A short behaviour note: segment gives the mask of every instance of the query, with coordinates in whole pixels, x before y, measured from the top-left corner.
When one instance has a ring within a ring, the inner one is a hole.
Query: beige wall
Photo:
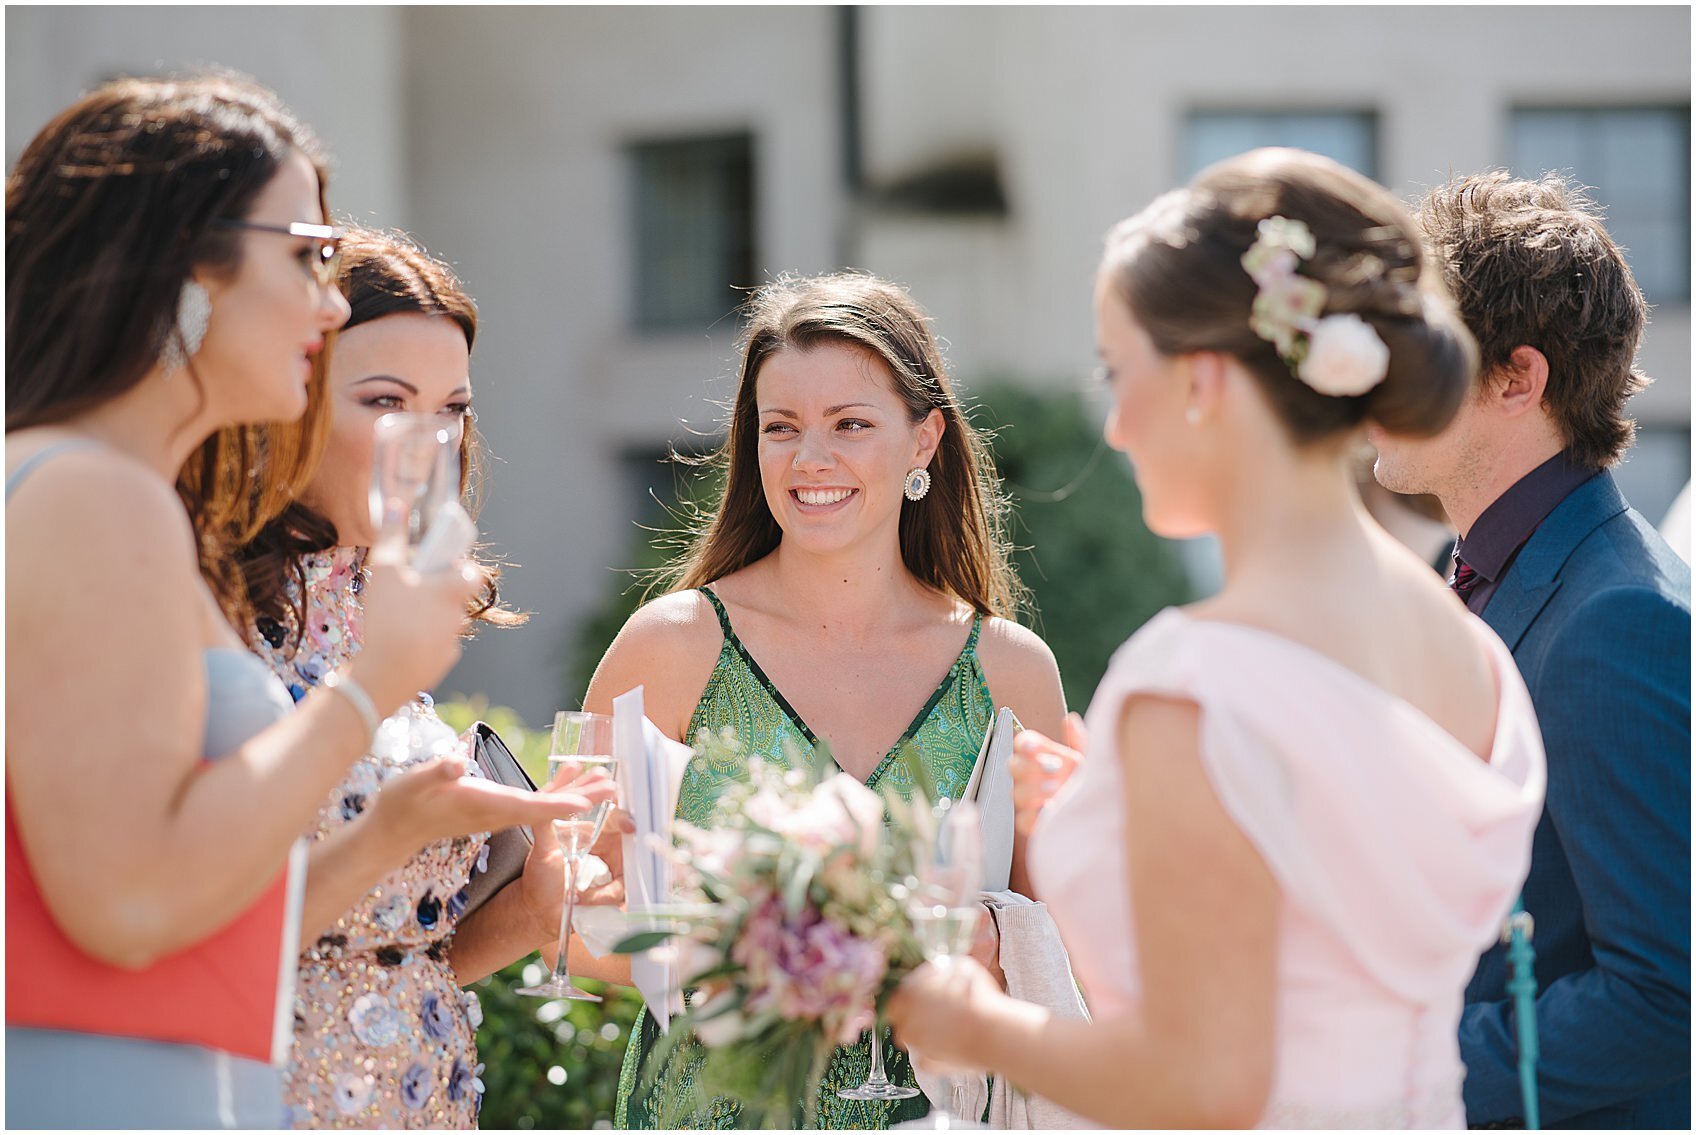
[[[1375,109],[1379,114],[1380,179],[1407,196],[1447,177],[1505,163],[1509,108],[1516,104],[1572,105],[1689,102],[1690,12],[1682,8],[1123,8],[907,8],[869,7],[864,87],[871,107],[867,167],[900,173],[950,131],[973,143],[986,138],[999,154],[1012,210],[1007,222],[931,222],[904,216],[872,221],[866,231],[867,266],[906,280],[930,306],[966,374],[999,365],[1034,375],[1080,375],[1094,365],[1089,299],[1093,266],[1104,230],[1182,180],[1183,116],[1193,108]],[[1643,364],[1665,380],[1640,400],[1644,419],[1689,422],[1689,310],[1687,305],[1656,313]],[[945,118],[911,112],[948,85],[938,75],[958,75],[975,111],[944,98]],[[982,278],[992,268],[1005,282]]]
[[[485,318],[474,365],[480,424],[499,463],[490,478],[483,529],[516,564],[506,593],[534,615],[528,626],[474,642],[448,687],[483,689],[537,721],[585,691],[567,688],[563,664],[576,620],[615,586],[635,535],[621,454],[660,447],[692,428],[711,433],[720,415],[712,399],[728,399],[736,327],[728,320],[709,331],[648,337],[632,331],[630,191],[623,147],[631,140],[746,128],[755,135],[758,256],[772,269],[823,270],[834,264],[839,176],[830,9],[621,8],[414,9],[409,87],[418,233],[460,266]]]
[[[462,271],[484,319],[474,363],[480,421],[495,458],[483,531],[514,562],[506,594],[536,615],[528,626],[474,642],[445,689],[486,692],[536,723],[583,692],[566,686],[562,669],[575,625],[615,584],[634,535],[624,456],[717,428],[734,360],[735,325],[656,337],[631,330],[631,198],[622,148],[630,141],[739,128],[755,133],[758,264],[763,271],[822,271],[846,260],[905,281],[933,312],[957,372],[968,386],[995,372],[1080,383],[1093,365],[1089,280],[1105,228],[1180,180],[1183,115],[1194,107],[1359,107],[1379,112],[1380,176],[1400,193],[1503,161],[1512,105],[1689,101],[1691,17],[1687,8],[1139,8],[860,8],[864,168],[880,184],[947,157],[994,151],[1011,205],[1006,219],[946,219],[849,208],[842,188],[837,11],[820,7],[7,8],[7,158],[80,89],[109,74],[212,61],[244,69],[276,88],[320,132],[339,161],[334,203],[366,220],[406,227]],[[1638,401],[1643,420],[1689,426],[1690,307],[1659,310],[1641,361],[1660,381]]]
[[[30,7],[12,5],[5,8],[5,147],[8,168],[38,129],[85,90],[115,76],[157,74],[215,65],[243,71],[276,90],[299,116],[313,126],[334,159],[331,199],[336,209],[394,224],[408,221],[404,112],[401,102],[405,9],[358,7]]]

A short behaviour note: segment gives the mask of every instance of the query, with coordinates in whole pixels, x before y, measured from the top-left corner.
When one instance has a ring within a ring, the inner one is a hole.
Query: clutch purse
[[[508,884],[521,875],[533,842],[533,834],[526,826],[518,825],[491,833],[487,846],[488,854],[486,870],[473,876],[464,889],[466,905],[459,918],[462,922]],[[472,755],[480,772],[489,779],[506,786],[535,791],[536,786],[497,733],[486,723],[479,721],[471,728]]]

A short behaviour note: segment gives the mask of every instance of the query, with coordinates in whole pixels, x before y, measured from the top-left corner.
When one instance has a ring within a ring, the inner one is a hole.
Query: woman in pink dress
[[[1061,927],[1095,1019],[1067,1022],[1005,997],[971,961],[916,973],[891,1010],[898,1036],[920,1059],[986,1068],[1101,1123],[1119,1127],[1254,1126],[1434,1127],[1463,1125],[1456,1025],[1474,961],[1497,933],[1524,876],[1544,783],[1542,746],[1526,692],[1506,647],[1362,509],[1349,471],[1368,421],[1396,434],[1430,435],[1448,422],[1472,386],[1477,351],[1426,261],[1409,216],[1384,189],[1328,160],[1293,150],[1260,150],[1214,166],[1111,232],[1096,291],[1097,342],[1114,398],[1106,438],[1133,462],[1149,527],[1165,537],[1219,536],[1227,579],[1217,597],[1157,616],[1118,651],[1094,698],[1077,773],[1042,807],[1074,754],[1039,737],[1021,744],[1026,814],[1040,808],[1031,852],[1033,880]]]

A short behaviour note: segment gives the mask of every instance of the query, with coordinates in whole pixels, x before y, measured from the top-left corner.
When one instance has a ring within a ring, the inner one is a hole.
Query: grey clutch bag
[[[533,834],[527,827],[519,825],[494,832],[489,839],[487,869],[474,875],[465,888],[466,905],[460,916],[462,922],[508,884],[521,875],[533,841]],[[497,733],[486,723],[479,721],[472,728],[472,755],[479,769],[487,778],[507,786],[535,791],[536,786]]]

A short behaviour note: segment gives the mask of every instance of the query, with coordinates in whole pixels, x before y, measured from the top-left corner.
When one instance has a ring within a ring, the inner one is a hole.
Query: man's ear
[[[1511,352],[1507,363],[1495,369],[1487,379],[1488,399],[1505,417],[1517,417],[1541,407],[1544,400],[1549,372],[1547,359],[1539,349],[1528,345],[1520,345]]]

